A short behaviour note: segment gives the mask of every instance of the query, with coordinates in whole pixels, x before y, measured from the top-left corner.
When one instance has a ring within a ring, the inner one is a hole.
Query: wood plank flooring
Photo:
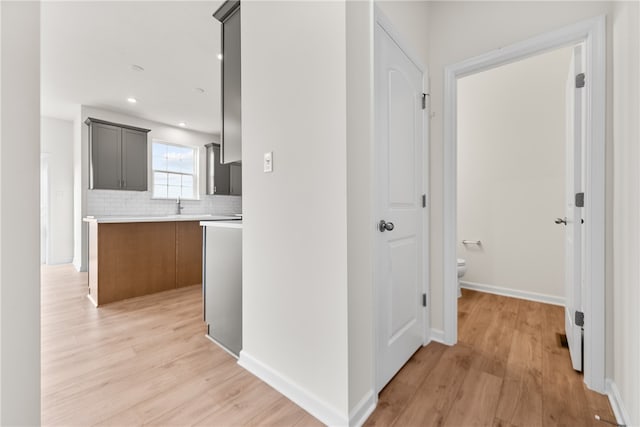
[[[607,426],[594,420],[595,413],[608,420],[615,419],[606,397],[587,389],[584,385],[582,375],[572,369],[567,349],[560,346],[556,333],[563,333],[563,311],[561,307],[464,290],[463,297],[459,299],[459,343],[451,348],[434,342],[420,349],[380,394],[377,408],[364,426],[497,426]]]
[[[202,298],[199,286],[187,287],[115,303],[96,309],[86,297],[86,274],[76,273],[71,265],[43,267],[42,304],[42,424],[52,426],[74,426],[195,425],[218,426],[258,425],[271,426],[317,426],[321,424],[303,410],[237,365],[234,359],[204,337],[205,327],[201,317]],[[562,331],[563,312],[557,307],[464,290],[459,303],[459,344],[450,348],[435,342],[419,350],[381,393],[377,408],[367,422],[367,426],[547,426],[595,426],[594,414],[614,420],[607,398],[585,389],[580,375],[571,369],[567,350],[559,346],[555,333]]]
[[[244,425],[277,426],[321,426],[317,420],[267,385],[237,365],[236,360],[206,338],[201,311],[202,299],[200,285],[187,287],[115,303],[96,309],[87,298],[87,274],[76,273],[71,265],[42,267],[42,424],[52,426],[86,426],[181,425],[231,426]]]

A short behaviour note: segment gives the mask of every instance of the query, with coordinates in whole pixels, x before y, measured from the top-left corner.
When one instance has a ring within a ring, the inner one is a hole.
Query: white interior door
[[[383,28],[376,22],[375,37],[376,175],[377,221],[375,225],[376,265],[375,270],[377,310],[377,390],[381,390],[423,343],[423,318],[426,309],[422,306],[422,280],[423,253],[422,246],[422,174],[423,116],[422,101],[423,73]]]
[[[583,192],[583,175],[584,115],[585,111],[584,100],[585,87],[579,87],[580,75],[584,76],[583,55],[582,45],[574,48],[566,87],[567,109],[566,168],[566,189],[565,196],[566,202],[564,223],[565,227],[565,327],[573,368],[581,372],[583,368],[582,323],[579,318],[583,312],[582,297],[582,256],[583,252],[582,233],[583,227],[582,222],[584,208],[577,202],[576,195]]]

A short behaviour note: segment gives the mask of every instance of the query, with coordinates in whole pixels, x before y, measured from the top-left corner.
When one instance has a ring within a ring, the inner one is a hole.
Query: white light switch
[[[273,171],[273,152],[269,152],[264,154],[264,173],[268,173]]]

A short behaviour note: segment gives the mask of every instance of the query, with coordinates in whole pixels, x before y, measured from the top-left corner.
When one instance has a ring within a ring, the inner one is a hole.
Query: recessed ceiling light
[[[131,67],[132,70],[135,71],[140,72],[144,71],[144,68],[138,65],[134,64],[132,64]]]
[[[186,123],[184,122],[180,122],[179,125],[181,127],[186,127]]]
[[[194,89],[196,92],[200,93],[204,93],[205,91],[205,89],[198,87]]]
[[[137,103],[137,99],[132,97],[131,97],[127,98],[127,100],[128,102],[133,104]]]
[[[218,59],[221,60],[222,60],[223,56],[222,53],[219,53],[217,56]]]

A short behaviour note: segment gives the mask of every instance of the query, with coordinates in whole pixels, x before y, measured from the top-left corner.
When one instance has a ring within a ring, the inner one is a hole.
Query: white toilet
[[[460,279],[463,277],[466,272],[467,268],[466,264],[466,260],[458,257],[457,262],[457,266],[458,286],[458,297],[461,297]]]

